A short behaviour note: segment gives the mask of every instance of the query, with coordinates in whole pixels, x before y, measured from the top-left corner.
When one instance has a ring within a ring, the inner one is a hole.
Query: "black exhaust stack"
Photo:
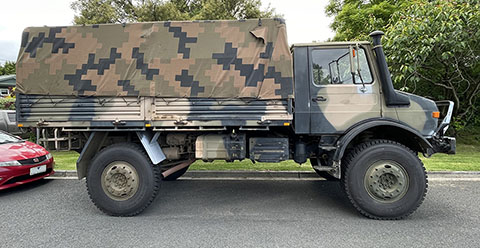
[[[387,106],[402,106],[409,105],[410,101],[407,96],[397,92],[393,87],[393,84],[391,79],[391,75],[388,68],[383,50],[381,43],[381,38],[385,33],[381,31],[375,31],[370,34],[370,38],[372,36],[374,48],[373,49],[376,55],[376,59],[378,66],[382,88],[386,103]]]

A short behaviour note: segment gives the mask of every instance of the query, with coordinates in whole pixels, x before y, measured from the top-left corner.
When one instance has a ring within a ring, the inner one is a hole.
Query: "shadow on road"
[[[21,185],[6,189],[2,190],[0,190],[0,197],[7,196],[12,194],[16,194],[23,193],[33,190],[34,190],[47,184],[52,180],[45,179],[42,179],[35,181]]]
[[[320,181],[305,181],[239,180],[180,180],[171,182],[163,182],[157,200],[141,215],[176,214],[182,214],[191,215],[208,213],[231,214],[252,214],[278,212],[290,212],[294,211],[306,213],[316,212],[330,215],[334,212],[350,215],[358,215],[349,202],[340,186],[340,182]]]

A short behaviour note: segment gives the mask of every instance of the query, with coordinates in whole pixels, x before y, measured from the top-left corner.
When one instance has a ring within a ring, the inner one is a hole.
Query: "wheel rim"
[[[132,165],[127,162],[123,161],[116,161],[109,164],[104,170],[101,177],[101,182],[103,190],[109,198],[118,201],[124,201],[130,199],[138,190],[139,182],[139,178],[136,169]]]
[[[409,177],[403,166],[396,162],[388,160],[388,161],[383,160],[373,163],[368,169],[365,175],[364,184],[365,188],[370,196],[374,199],[383,203],[389,203],[397,201],[404,197],[408,190],[409,182]]]

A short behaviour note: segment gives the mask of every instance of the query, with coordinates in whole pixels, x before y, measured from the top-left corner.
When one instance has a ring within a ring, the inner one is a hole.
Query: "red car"
[[[20,139],[0,130],[0,190],[35,181],[54,174],[54,161],[52,155],[44,148],[34,143]]]

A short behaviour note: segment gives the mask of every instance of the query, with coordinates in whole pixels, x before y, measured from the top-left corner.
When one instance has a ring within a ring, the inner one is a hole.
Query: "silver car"
[[[23,132],[17,127],[16,120],[16,111],[14,110],[0,110],[0,130],[2,130],[14,135],[21,135]]]

